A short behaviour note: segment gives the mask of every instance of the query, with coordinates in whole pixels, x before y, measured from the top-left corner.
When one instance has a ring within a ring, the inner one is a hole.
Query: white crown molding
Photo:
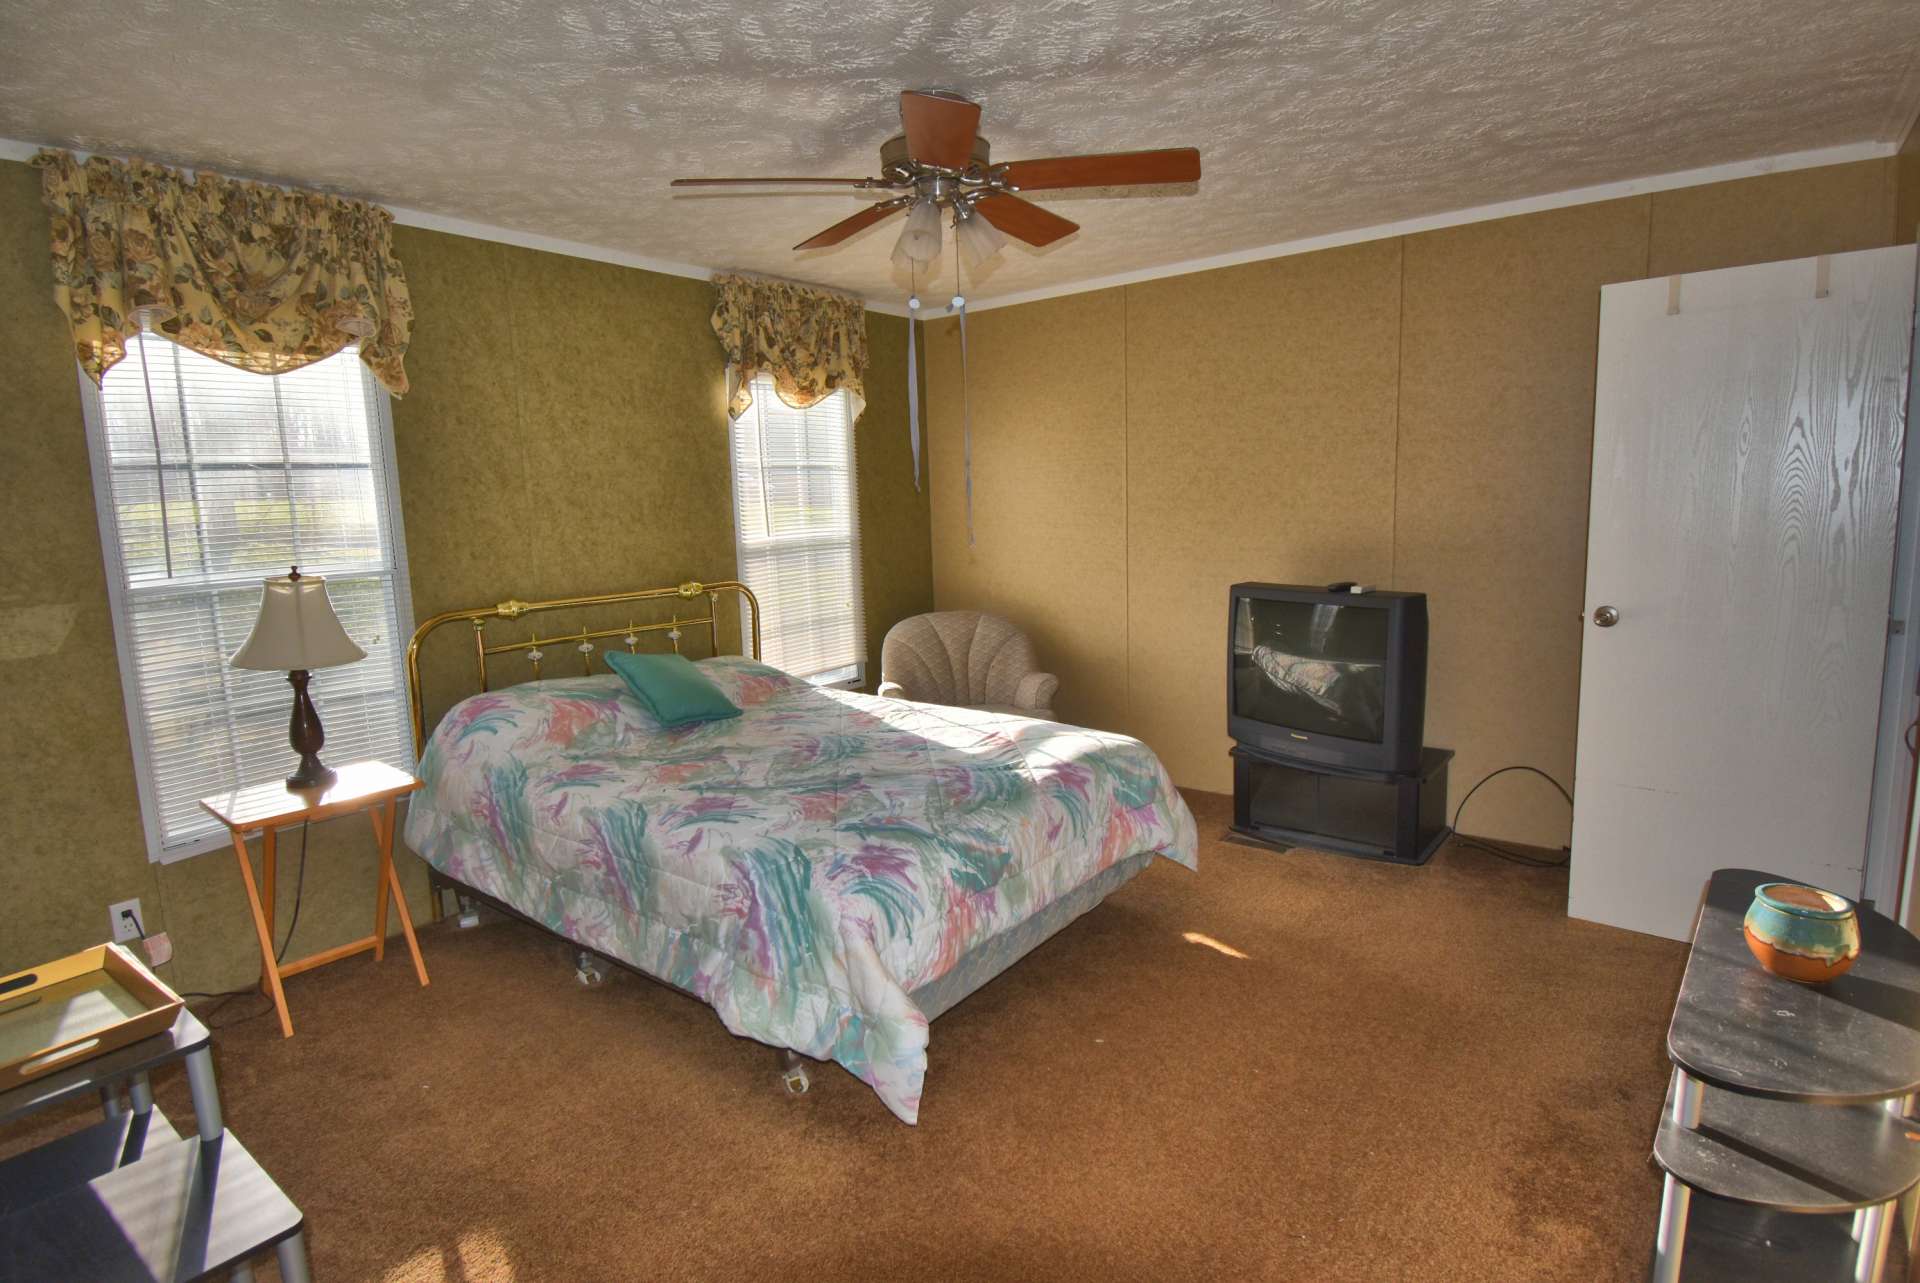
[[[1889,157],[1898,151],[1898,143],[1871,141],[1778,155],[1552,193],[1327,234],[1094,279],[967,302],[970,313],[985,310],[1250,263],[1382,239],[1636,195],[1782,172]]]
[[[1854,143],[1752,159],[1568,190],[1327,234],[1000,296],[968,300],[968,311],[975,312],[1399,236],[1636,195],[1783,172],[1887,157],[1898,153],[1901,139]],[[709,279],[724,269],[680,263],[409,208],[389,206],[397,224],[689,278]],[[0,138],[0,159],[28,161],[43,144]],[[867,310],[903,317],[908,314],[902,302],[868,299]]]

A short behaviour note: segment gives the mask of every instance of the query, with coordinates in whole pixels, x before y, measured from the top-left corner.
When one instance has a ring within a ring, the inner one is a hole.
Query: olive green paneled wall
[[[396,228],[395,243],[411,284],[418,319],[407,363],[413,391],[392,407],[415,618],[495,601],[734,577],[735,567],[720,350],[708,323],[712,294],[706,283],[417,229]],[[15,483],[0,523],[5,539],[0,588],[0,705],[12,714],[0,758],[0,973],[103,939],[109,901],[139,896],[151,930],[168,930],[176,948],[169,978],[182,989],[221,990],[245,982],[258,963],[231,854],[217,851],[162,867],[147,863],[111,627],[76,377],[63,322],[54,308],[37,174],[24,164],[0,161],[0,472]],[[864,572],[872,665],[887,626],[932,604],[928,498],[913,489],[906,437],[905,320],[869,315],[873,368],[857,439]],[[370,829],[363,820],[341,820],[314,827],[303,909],[290,954],[322,949],[365,932],[374,869]],[[426,655],[430,711],[463,693],[464,654],[449,646]],[[288,922],[298,838],[283,842],[280,924]],[[426,911],[423,865],[401,859],[416,916]]]
[[[0,439],[0,475],[10,483],[0,515],[0,704],[6,719],[0,735],[0,974],[106,937],[106,904],[138,896],[150,913],[158,900],[156,870],[147,864],[125,722],[71,343],[63,321],[50,302],[51,272],[37,173],[21,163],[0,163]],[[123,806],[102,805],[103,798],[126,798]]]
[[[1453,798],[1494,767],[1525,761],[1570,781],[1574,755],[1599,286],[1615,281],[1892,244],[1900,195],[1920,213],[1920,160],[1904,156],[1709,185],[1480,223],[976,313],[969,320],[977,540],[969,547],[961,514],[959,350],[951,319],[929,323],[929,414],[936,478],[932,524],[937,605],[997,609],[1028,628],[1062,683],[1058,704],[1093,724],[1142,736],[1183,786],[1230,790],[1224,671],[1227,585],[1240,577],[1315,582],[1349,577],[1431,594],[1428,742],[1455,748]],[[1566,805],[1540,781],[1511,774],[1479,793],[1463,826],[1474,832],[1548,846],[1568,840]]]

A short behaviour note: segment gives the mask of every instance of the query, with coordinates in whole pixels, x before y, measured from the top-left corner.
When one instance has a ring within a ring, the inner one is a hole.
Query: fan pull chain
[[[909,410],[909,432],[913,466],[913,479],[916,491],[921,491],[921,439],[916,350],[916,331],[919,320],[920,301],[917,294],[917,269],[910,269],[910,295],[907,301],[908,313],[908,342],[907,367]]]
[[[961,373],[963,408],[963,470],[967,539],[970,550],[975,544],[973,505],[973,481],[971,469],[971,432],[966,319],[966,300],[961,291],[961,264],[957,230],[954,237],[954,253],[956,278],[955,293],[947,310],[958,313],[961,348]]]

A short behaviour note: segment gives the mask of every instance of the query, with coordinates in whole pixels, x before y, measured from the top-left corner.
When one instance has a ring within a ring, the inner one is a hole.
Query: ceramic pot
[[[1763,968],[1774,975],[1806,983],[1826,982],[1848,971],[1860,952],[1860,936],[1856,910],[1849,901],[1833,893],[1794,883],[1776,882],[1759,885],[1744,921],[1744,936],[1750,949]]]

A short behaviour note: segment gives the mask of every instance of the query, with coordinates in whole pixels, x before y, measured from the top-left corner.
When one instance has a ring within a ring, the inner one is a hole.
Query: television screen
[[[1310,734],[1320,734],[1378,743],[1384,741],[1389,625],[1388,611],[1377,606],[1300,602],[1238,597],[1233,613],[1233,714]]]

